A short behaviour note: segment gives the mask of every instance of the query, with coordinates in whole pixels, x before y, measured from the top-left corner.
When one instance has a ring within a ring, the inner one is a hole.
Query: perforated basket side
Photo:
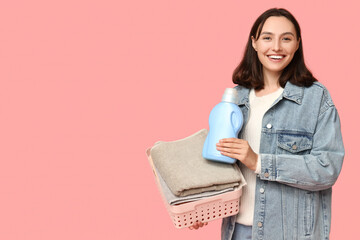
[[[205,203],[200,205],[193,211],[185,213],[180,213],[176,214],[169,212],[174,224],[175,228],[183,228],[191,226],[197,222],[207,222],[237,214],[239,211],[239,199],[235,199],[227,202],[213,202]]]
[[[166,207],[171,219],[172,219],[173,223],[176,228],[185,228],[190,226],[197,222],[207,222],[237,214],[239,211],[239,200],[242,193],[242,187],[246,184],[244,179],[241,185],[232,191],[191,202],[178,205],[169,205],[166,200],[162,192],[153,164],[150,154],[150,147],[146,152],[150,163],[153,169],[157,184]]]
[[[233,191],[210,197],[200,200],[179,205],[167,205],[168,211],[173,221],[174,225],[178,228],[182,228],[187,227],[192,225],[196,222],[208,222],[217,219],[237,214],[239,210],[239,200],[242,192],[242,188],[240,187]]]

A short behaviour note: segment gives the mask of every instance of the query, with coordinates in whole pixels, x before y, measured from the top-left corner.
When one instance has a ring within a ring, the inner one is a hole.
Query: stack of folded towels
[[[167,201],[170,205],[174,205],[197,200],[207,197],[217,195],[225,192],[232,191],[236,188],[244,185],[245,183],[243,176],[239,168],[236,164],[225,164],[207,160],[202,157],[202,153],[203,145],[207,135],[208,131],[204,129],[188,137],[180,140],[168,142],[158,142],[151,148],[150,155],[154,165],[154,169],[159,179],[161,189]]]

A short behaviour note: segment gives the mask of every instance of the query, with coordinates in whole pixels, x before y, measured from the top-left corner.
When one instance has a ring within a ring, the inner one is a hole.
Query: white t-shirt
[[[247,122],[244,128],[241,138],[247,141],[255,153],[259,154],[260,146],[260,142],[263,116],[275,101],[283,92],[283,88],[280,87],[278,90],[272,93],[260,97],[256,97],[254,89],[251,89],[249,95],[249,102],[250,106],[249,117]],[[261,168],[261,160],[259,156],[257,168],[255,172],[247,168],[245,165],[241,164],[241,170],[247,183],[247,185],[243,187],[242,195],[240,199],[240,206],[236,221],[241,224],[250,226],[253,224],[253,220],[255,200],[255,194],[256,174],[260,172]]]

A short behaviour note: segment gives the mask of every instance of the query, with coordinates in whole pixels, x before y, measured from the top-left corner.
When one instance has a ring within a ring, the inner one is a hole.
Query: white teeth
[[[270,55],[269,57],[273,59],[281,59],[284,57],[282,56]]]

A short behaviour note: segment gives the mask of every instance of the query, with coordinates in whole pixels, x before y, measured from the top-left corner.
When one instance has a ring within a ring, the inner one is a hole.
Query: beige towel
[[[239,186],[242,176],[239,168],[235,163],[234,165],[205,160],[202,156],[203,145],[207,135],[208,130],[204,129],[192,135],[183,139],[169,142],[157,142],[152,149],[150,153],[155,166],[170,189],[176,196],[183,196],[210,191],[221,190],[231,187]]]

